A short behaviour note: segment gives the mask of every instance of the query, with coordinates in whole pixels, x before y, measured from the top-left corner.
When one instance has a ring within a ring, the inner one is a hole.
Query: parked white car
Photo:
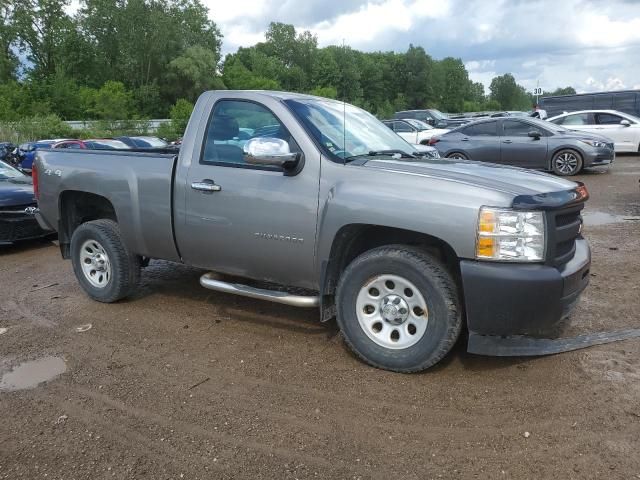
[[[605,136],[614,141],[614,148],[616,152],[640,152],[640,118],[621,112],[613,110],[584,110],[561,114],[548,119],[548,121],[570,130],[574,130],[590,132]]]
[[[435,128],[428,124],[420,120],[414,119],[394,119],[392,120],[383,120],[383,123],[408,142],[412,144],[421,144],[426,145],[431,138],[449,132],[449,129],[441,129]]]

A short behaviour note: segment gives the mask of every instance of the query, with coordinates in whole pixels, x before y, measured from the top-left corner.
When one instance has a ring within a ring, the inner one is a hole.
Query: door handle
[[[461,139],[461,141],[469,141],[469,138],[465,137],[466,138]]]
[[[191,188],[195,190],[206,192],[218,192],[222,190],[221,186],[216,184],[211,180],[206,179],[201,182],[195,182],[191,183]]]
[[[504,140],[503,143],[508,144],[514,143],[510,140]]]

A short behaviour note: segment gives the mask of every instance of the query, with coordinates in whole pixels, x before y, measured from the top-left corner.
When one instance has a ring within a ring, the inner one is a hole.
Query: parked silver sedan
[[[552,171],[557,175],[566,176],[578,174],[584,167],[592,167],[608,165],[614,161],[615,157],[613,141],[600,135],[582,132],[570,131],[551,123],[531,118],[504,117],[481,120],[460,127],[446,134],[432,138],[428,144],[436,147],[443,157],[474,160]]]

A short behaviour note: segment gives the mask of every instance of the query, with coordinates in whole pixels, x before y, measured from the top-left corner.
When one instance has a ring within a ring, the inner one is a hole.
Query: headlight
[[[596,148],[603,148],[607,146],[606,142],[588,139],[580,139],[581,142]]]
[[[544,260],[545,248],[545,225],[543,211],[519,211],[487,207],[481,207],[479,215],[476,249],[476,259],[522,262],[538,262]]]

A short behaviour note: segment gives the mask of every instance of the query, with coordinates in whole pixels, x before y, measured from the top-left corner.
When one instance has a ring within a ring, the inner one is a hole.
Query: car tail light
[[[35,160],[32,166],[32,180],[34,192],[34,197],[35,195],[36,200],[39,200],[39,190],[38,173],[38,169]]]
[[[436,137],[433,137],[429,139],[428,145],[432,146],[439,142],[440,139]]]

